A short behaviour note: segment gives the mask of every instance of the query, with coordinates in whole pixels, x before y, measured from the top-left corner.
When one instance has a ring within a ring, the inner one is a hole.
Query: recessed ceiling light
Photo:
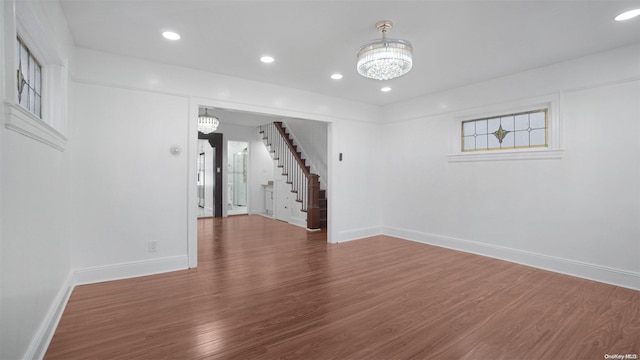
[[[166,31],[162,33],[162,36],[169,40],[178,40],[182,37],[179,34],[171,31]]]
[[[615,18],[616,21],[622,21],[631,19],[636,17],[640,15],[640,9],[633,9],[620,14],[617,16]]]
[[[385,87],[384,87],[379,90],[383,92],[387,92],[391,91],[391,87],[387,87],[389,86]]]
[[[331,79],[338,80],[342,79],[343,77],[343,75],[339,73],[335,73],[331,75]]]
[[[276,60],[273,57],[269,56],[262,56],[260,59],[261,62],[266,63],[272,63]]]

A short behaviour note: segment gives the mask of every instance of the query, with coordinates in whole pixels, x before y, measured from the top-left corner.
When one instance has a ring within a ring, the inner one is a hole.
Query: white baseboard
[[[31,341],[23,358],[26,359],[42,359],[45,355],[68,301],[75,286],[80,285],[135,277],[155,274],[185,269],[188,269],[188,260],[187,256],[177,256],[173,257],[135,262],[77,270],[69,274],[69,275],[60,289],[41,324]]]
[[[344,231],[338,233],[336,237],[331,239],[331,243],[338,243],[350,241],[357,240],[378,235],[382,234],[382,231],[380,227],[371,227],[367,228],[363,228]]]
[[[564,274],[637,290],[640,290],[640,273],[622,270],[573,260],[526,251],[467,240],[385,226],[383,230],[383,234],[408,240],[462,251],[525,265]]]
[[[55,297],[41,324],[36,333],[32,338],[23,359],[43,359],[57,327],[74,287],[74,281],[73,274],[70,273]]]
[[[302,219],[300,218],[292,217],[288,220],[290,224],[305,228],[307,227],[306,218]]]
[[[185,254],[184,256],[178,256],[155,259],[96,267],[91,268],[79,269],[75,271],[75,284],[79,285],[95,283],[114,280],[125,279],[174,271],[179,270],[188,269],[188,258]]]
[[[270,219],[275,219],[275,216],[274,218],[273,214],[266,213],[262,212],[256,212],[255,215],[259,215]]]

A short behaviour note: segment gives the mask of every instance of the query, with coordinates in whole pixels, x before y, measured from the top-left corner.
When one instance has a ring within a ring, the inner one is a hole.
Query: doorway
[[[229,139],[248,143],[246,194],[247,214],[266,214],[270,217],[275,217],[276,196],[275,192],[278,173],[268,149],[258,134],[258,126],[283,119],[283,115],[272,114],[270,109],[264,108],[261,113],[241,108],[233,109],[216,107],[225,103],[211,102],[205,106],[209,109],[209,114],[216,115],[221,121],[217,131],[225,133],[224,143]],[[307,120],[304,113],[300,113],[297,119],[287,118],[289,125],[293,127],[302,128],[300,132],[295,131],[300,140],[310,144],[309,153],[322,155],[316,159],[308,159],[319,168],[319,174],[324,174],[321,178],[321,184],[328,185],[328,175],[328,165],[332,162],[328,155],[331,136],[331,127],[329,123],[324,121]],[[197,243],[198,225],[196,213],[198,208],[197,187],[197,159],[199,152],[196,139],[194,135],[190,140],[191,161],[189,161],[189,185],[188,253],[189,267],[197,267]],[[218,164],[222,164],[223,177],[216,183],[229,182],[228,168],[228,146],[222,144],[225,154]],[[197,133],[195,115],[200,113],[204,114],[204,105],[192,104],[193,122],[190,126],[190,133]],[[229,208],[226,197],[228,189],[224,183],[222,190],[224,196],[223,207],[216,206],[224,211]],[[282,218],[286,219],[286,215],[291,213],[291,206],[286,206],[286,199],[280,204],[288,207],[279,212]],[[264,189],[268,187],[273,190],[272,202],[267,203]],[[327,231],[330,239],[332,231]],[[216,199],[222,199],[222,193]],[[233,211],[224,215],[233,215]],[[295,115],[296,111],[287,114]],[[288,191],[282,190],[287,195]]]
[[[227,215],[235,215],[248,214],[248,191],[247,187],[248,165],[248,142],[240,141],[228,141],[227,156],[228,156],[227,183]]]
[[[208,215],[209,210],[206,206],[206,185],[207,187],[206,181],[210,176],[206,176],[209,171],[206,166],[206,154],[204,151],[204,145],[200,144],[201,149],[198,157],[197,168],[197,179],[198,201],[198,207],[202,209],[198,217],[202,217]],[[213,213],[213,209],[211,207],[211,214]]]
[[[198,198],[199,212],[198,217],[222,217],[223,211],[223,191],[222,178],[223,172],[222,168],[223,160],[222,154],[223,138],[223,134],[217,133],[204,134],[200,132],[198,134],[199,156],[198,161]]]

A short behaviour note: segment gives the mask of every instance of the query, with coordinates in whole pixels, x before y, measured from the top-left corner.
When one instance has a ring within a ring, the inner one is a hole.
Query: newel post
[[[316,174],[310,174],[308,177],[308,196],[307,223],[307,228],[313,230],[320,229],[320,218],[319,195],[320,191],[319,176]]]

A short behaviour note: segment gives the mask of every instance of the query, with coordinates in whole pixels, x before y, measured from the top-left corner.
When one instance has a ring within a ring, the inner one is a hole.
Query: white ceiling
[[[384,105],[431,93],[640,42],[640,18],[618,23],[612,19],[624,10],[640,7],[640,1],[590,0],[502,1],[358,1],[305,0],[295,1],[263,1],[113,0],[61,0],[76,46],[280,85],[371,104]],[[355,54],[362,44],[379,37],[373,24],[382,19],[392,20],[395,24],[388,37],[409,40],[414,45],[414,68],[407,76],[385,82],[362,78],[355,71]],[[183,35],[181,40],[172,42],[160,37],[163,30],[173,30]],[[272,65],[262,64],[258,58],[268,53],[277,59]],[[329,78],[332,72],[343,72],[344,78],[338,82]],[[379,89],[384,85],[392,86],[392,92],[382,93]]]

